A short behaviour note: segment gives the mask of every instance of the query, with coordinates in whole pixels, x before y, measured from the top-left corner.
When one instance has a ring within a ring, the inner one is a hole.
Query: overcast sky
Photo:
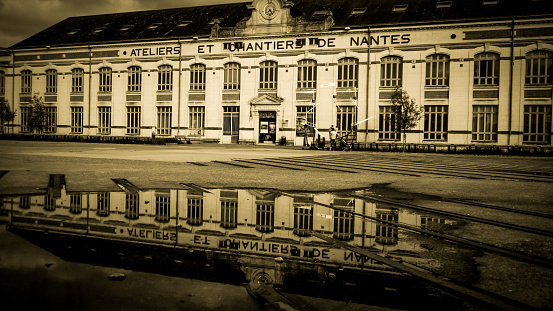
[[[247,0],[0,0],[0,47],[7,48],[69,17],[100,14],[149,10],[227,3],[242,2],[247,2]]]

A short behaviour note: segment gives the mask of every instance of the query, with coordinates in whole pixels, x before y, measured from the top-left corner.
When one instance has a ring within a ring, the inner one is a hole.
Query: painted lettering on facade
[[[387,45],[392,44],[390,45],[401,44],[406,44],[410,43],[411,39],[410,38],[410,34],[395,34],[391,35],[382,35],[370,36],[370,44],[368,36],[358,37],[350,37],[350,46],[357,46],[380,45]]]
[[[180,47],[160,47],[154,48],[148,47],[150,48],[140,48],[132,49],[129,54],[127,51],[124,51],[123,54],[124,55],[130,54],[128,56],[134,57],[157,56],[165,56],[180,55],[181,51]]]
[[[130,228],[126,228],[126,231],[129,237],[145,239],[150,240],[173,241],[177,241],[177,236],[175,232],[169,232],[150,229],[142,229]],[[119,232],[124,231],[122,228]]]

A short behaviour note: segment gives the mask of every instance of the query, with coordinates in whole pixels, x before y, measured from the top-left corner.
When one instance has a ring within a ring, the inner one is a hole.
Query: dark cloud
[[[69,17],[91,15],[148,10],[194,6],[213,4],[239,2],[245,2],[241,0],[131,0],[0,0],[0,47],[8,47],[21,41],[39,32],[44,29],[61,21]]]

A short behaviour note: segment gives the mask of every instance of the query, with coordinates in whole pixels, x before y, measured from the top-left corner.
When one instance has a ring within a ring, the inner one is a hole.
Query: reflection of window
[[[263,232],[274,232],[274,202],[265,202],[257,201],[256,208],[256,230]]]
[[[137,194],[133,194],[127,193],[126,196],[125,217],[129,219],[134,220],[139,218],[139,195]]]
[[[306,134],[311,137],[314,133],[314,129],[316,118],[316,107],[312,106],[297,106],[296,129],[296,136],[303,136]],[[305,124],[309,125],[307,128]]]
[[[431,55],[426,58],[426,86],[449,86],[449,73],[450,65],[448,56],[436,54],[437,55]]]
[[[201,106],[191,106],[193,107],[189,107],[189,128],[192,132],[193,134],[202,135],[203,133],[205,118],[205,107]]]
[[[225,90],[239,90],[240,88],[240,64],[236,63],[227,63],[225,64],[224,65],[224,85],[223,85]]]
[[[398,227],[394,225],[391,225],[383,223],[377,222],[376,227],[376,237],[375,242],[382,244],[397,244],[398,238]],[[376,211],[376,218],[386,221],[394,223],[398,223],[398,215],[397,211]]]
[[[308,236],[311,234],[307,231],[313,230],[313,207],[311,204],[307,205],[306,204],[296,203],[294,206],[294,234],[301,236]]]
[[[265,61],[260,64],[260,89],[277,89],[277,80],[278,66],[277,62],[273,61]]]
[[[139,134],[140,132],[141,107],[135,106],[128,106],[127,109],[127,122],[126,133],[129,134]]]
[[[423,217],[421,217],[421,221],[420,222],[421,228],[424,228],[432,226],[432,224],[445,224],[445,219],[441,218]]]
[[[56,204],[55,199],[53,196],[47,195],[44,198],[44,209],[47,211],[54,211],[56,208]]]
[[[172,89],[173,83],[172,66],[168,65],[163,65],[158,68],[158,91],[171,91]]]
[[[352,240],[354,236],[354,218],[353,214],[345,211],[335,210],[334,213],[334,232],[333,234],[334,238],[341,240]]]
[[[137,92],[141,91],[141,67],[137,66],[132,66],[128,68],[128,91],[135,92]]]
[[[80,68],[76,68],[71,71],[72,73],[72,87],[71,92],[74,93],[81,93],[83,92],[83,88],[84,70]]]
[[[379,139],[388,140],[399,140],[399,134],[396,130],[395,125],[396,125],[395,118],[395,114],[392,106],[380,106],[379,109],[380,110],[379,117]]]
[[[525,83],[528,84],[539,85],[548,84],[552,84],[553,68],[553,53],[548,51],[534,51],[526,54],[526,76]]]
[[[499,85],[499,55],[495,53],[481,53],[476,55],[475,54],[474,66],[475,64],[474,73],[474,85]]]
[[[158,108],[157,106],[157,125],[156,129],[158,135],[170,135],[171,133],[172,119],[172,107],[168,106],[167,107],[163,107],[159,106]]]
[[[545,143],[549,144],[551,140],[551,112],[552,114],[551,105],[524,105],[524,125],[523,142],[528,143]]]
[[[82,198],[80,194],[71,194],[70,197],[70,206],[69,211],[73,214],[81,214],[82,212]]]
[[[224,106],[223,109],[223,135],[239,135],[239,106]]]
[[[380,87],[402,87],[402,79],[403,65],[401,57],[393,56],[389,56],[381,59],[381,70]]]
[[[193,225],[202,225],[203,221],[203,198],[199,197],[188,197],[187,202],[188,214],[188,218],[187,220],[188,224]]]
[[[110,193],[108,192],[99,192],[97,196],[97,215],[101,217],[105,217],[109,216],[110,212]]]
[[[57,91],[57,71],[53,69],[48,69],[50,70],[46,70],[46,93],[56,93]]]
[[[83,107],[70,107],[71,111],[71,133],[83,134]]]
[[[221,227],[226,228],[237,228],[237,219],[238,201],[230,199],[226,199],[221,198]]]
[[[298,62],[298,75],[297,88],[316,88],[317,74],[317,65],[316,61],[312,60],[302,60]]]
[[[111,132],[111,107],[98,107],[99,112],[98,119],[98,133],[101,134],[110,134]]]
[[[24,209],[29,209],[31,205],[30,204],[30,197],[28,196],[22,196],[20,197],[19,208]]]
[[[448,106],[442,105],[426,105],[424,110],[425,114],[424,125],[424,140],[447,140],[448,120]]]
[[[165,195],[156,195],[156,207],[155,220],[159,222],[165,223],[170,221],[170,197]]]
[[[497,141],[498,121],[498,107],[491,105],[474,105],[473,108],[472,141]]]
[[[205,90],[206,84],[206,66],[202,64],[194,64],[190,66],[190,78],[191,80],[190,85],[190,89],[193,90]]]
[[[45,126],[46,124],[45,131],[47,133],[55,133],[57,128],[57,107],[47,107],[45,108],[46,112],[46,119]]]

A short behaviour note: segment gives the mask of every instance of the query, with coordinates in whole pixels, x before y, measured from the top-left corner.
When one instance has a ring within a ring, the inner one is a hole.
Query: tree
[[[15,118],[15,111],[12,111],[9,106],[9,102],[7,99],[3,98],[1,99],[0,100],[0,127],[3,127],[4,123],[8,122],[12,122]]]
[[[43,101],[42,97],[37,97],[39,96],[34,95],[32,100],[30,113],[29,120],[29,129],[32,133],[36,130],[40,135],[44,132],[47,126],[47,112],[45,107]]]
[[[418,122],[424,114],[424,107],[420,107],[416,104],[415,100],[410,98],[407,92],[403,90],[399,87],[397,87],[394,92],[391,99],[394,116],[395,120],[395,131],[401,135],[403,139],[403,150],[405,150],[406,138],[406,132],[416,126]]]

